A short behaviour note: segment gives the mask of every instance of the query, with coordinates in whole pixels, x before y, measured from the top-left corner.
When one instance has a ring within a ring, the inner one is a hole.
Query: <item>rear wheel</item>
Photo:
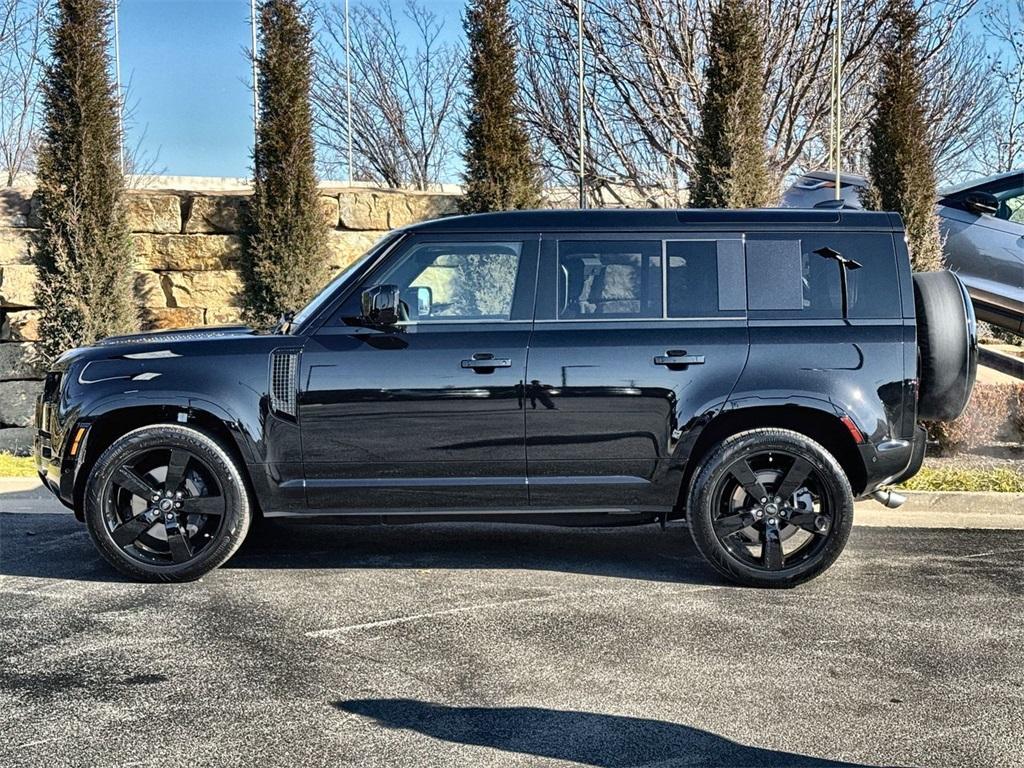
[[[90,473],[85,498],[85,517],[91,537],[105,559],[125,575],[145,581],[186,581],[196,579],[225,562],[238,549],[248,530],[251,517],[249,502],[241,474],[233,459],[210,437],[192,428],[175,425],[154,425],[135,430],[118,439],[98,460]]]
[[[761,587],[791,587],[817,576],[832,564],[844,548],[852,526],[853,498],[848,480],[835,458],[816,442],[799,433],[778,429],[759,429],[732,435],[713,449],[696,476],[690,492],[687,514],[692,537],[700,553],[722,574],[740,584]]]

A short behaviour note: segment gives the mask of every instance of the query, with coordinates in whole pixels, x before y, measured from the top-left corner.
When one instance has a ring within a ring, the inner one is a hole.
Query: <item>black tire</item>
[[[917,324],[919,359],[919,383],[918,418],[924,420],[949,421],[959,416],[967,405],[975,380],[978,354],[976,322],[972,303],[964,286],[951,271],[916,273],[913,278]]]
[[[123,574],[140,581],[179,582],[194,580],[225,563],[237,550],[248,532],[252,515],[245,482],[235,461],[214,439],[196,429],[181,425],[159,424],[135,429],[115,441],[98,459],[88,477],[84,501],[84,516],[91,537],[103,558]]]
[[[846,545],[852,525],[854,500],[850,484],[841,466],[826,449],[806,436],[789,430],[765,428],[742,432],[725,439],[710,451],[696,474],[689,493],[687,512],[690,532],[697,549],[712,566],[730,580],[749,587],[790,588],[819,575],[834,563]],[[770,537],[779,544],[777,550],[767,541]],[[761,551],[756,557],[751,550],[756,545]],[[764,497],[755,498],[763,489]],[[784,552],[789,541],[790,553]]]

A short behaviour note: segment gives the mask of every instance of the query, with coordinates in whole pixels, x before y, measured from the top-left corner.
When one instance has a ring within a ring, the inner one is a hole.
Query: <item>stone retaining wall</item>
[[[128,210],[136,256],[136,285],[145,330],[234,323],[240,320],[241,281],[238,270],[242,246],[240,234],[248,194],[147,190],[128,193]],[[38,311],[33,307],[36,273],[31,250],[37,220],[31,190],[0,189],[0,451],[26,452],[31,446],[31,421],[42,374],[36,347],[38,336]],[[319,204],[329,232],[329,257],[332,268],[339,269],[350,263],[390,229],[452,213],[456,210],[457,196],[376,190],[322,188]]]

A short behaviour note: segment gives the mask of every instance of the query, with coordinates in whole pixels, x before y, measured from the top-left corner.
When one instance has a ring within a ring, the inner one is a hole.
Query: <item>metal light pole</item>
[[[123,176],[125,170],[124,132],[123,109],[123,96],[121,85],[120,51],[119,46],[119,0],[114,0],[113,9],[114,35],[115,81],[118,110],[118,132],[120,172]]]
[[[345,20],[346,91],[347,107],[347,159],[348,181],[350,187],[353,182],[353,149],[352,128],[351,53],[349,14],[349,0],[345,0],[344,8]]]
[[[836,25],[834,51],[834,78],[833,82],[834,92],[834,156],[835,178],[835,199],[839,201],[842,197],[841,188],[841,156],[842,134],[841,122],[842,114],[841,104],[842,94],[842,0],[837,0],[836,13]]]
[[[584,178],[585,172],[584,162],[585,130],[584,103],[584,92],[583,9],[584,0],[577,0],[578,48],[578,93],[579,129],[579,156],[578,160],[579,168],[579,206],[582,210],[587,207]]]
[[[257,31],[256,0],[250,0],[251,20],[251,53],[252,75],[253,113],[254,147],[255,143],[258,139],[259,113],[258,76],[257,49]]]

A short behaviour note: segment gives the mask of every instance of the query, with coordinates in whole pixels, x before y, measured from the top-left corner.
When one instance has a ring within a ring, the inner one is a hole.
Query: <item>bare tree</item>
[[[587,95],[584,107],[587,129],[584,144],[588,187],[595,203],[611,198],[624,186],[648,204],[678,201],[691,173],[701,97],[709,12],[715,0],[588,0],[584,27]],[[825,165],[830,153],[830,71],[836,0],[765,0],[766,102],[766,133],[771,167],[778,178]],[[543,151],[551,182],[569,185],[575,176],[579,147],[575,60],[576,34],[576,0],[519,0],[524,68],[524,113]],[[978,0],[919,0],[928,23],[928,61],[931,87],[929,132],[941,158],[954,165],[963,158],[987,108],[987,89],[978,89],[977,57],[971,55],[962,22]],[[843,155],[848,170],[864,169],[864,139],[875,79],[884,0],[845,0],[843,39]]]
[[[985,137],[975,145],[971,154],[977,171],[982,174],[998,173],[1021,167],[1024,163],[1024,0],[997,0],[984,9],[982,24],[986,35],[998,52],[985,62],[997,88],[997,102],[987,116]]]
[[[459,152],[459,100],[464,60],[460,47],[443,39],[443,23],[425,2],[406,0],[401,11],[412,31],[406,39],[391,0],[381,0],[375,5],[358,4],[351,9],[351,41],[354,178],[379,182],[394,187],[411,187],[423,190],[456,173],[455,168]],[[320,9],[313,100],[321,169],[330,174],[342,169],[347,152],[345,37],[343,10],[336,4]]]
[[[6,187],[12,185],[20,172],[33,170],[37,135],[37,122],[39,94],[39,81],[44,65],[45,25],[47,6],[46,0],[0,0],[0,179]]]

